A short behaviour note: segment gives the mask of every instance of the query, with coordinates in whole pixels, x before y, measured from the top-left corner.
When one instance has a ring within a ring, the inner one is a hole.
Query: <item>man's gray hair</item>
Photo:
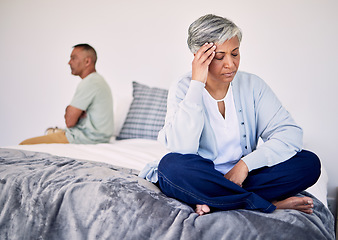
[[[216,43],[221,44],[230,39],[237,36],[240,43],[242,38],[242,33],[240,29],[231,21],[225,18],[215,15],[209,14],[199,18],[191,24],[188,30],[188,37],[187,41],[189,48],[192,53],[196,53],[202,45],[204,45],[206,42],[211,43]]]

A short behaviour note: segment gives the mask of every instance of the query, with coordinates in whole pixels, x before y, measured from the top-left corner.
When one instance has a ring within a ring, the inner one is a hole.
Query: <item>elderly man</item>
[[[70,58],[69,64],[73,75],[81,77],[82,81],[79,83],[74,96],[69,106],[67,106],[65,113],[65,121],[67,129],[53,132],[44,136],[28,139],[20,143],[21,145],[28,144],[53,143],[72,143],[83,144],[104,143],[109,141],[113,133],[113,117],[112,94],[109,86],[103,78],[96,71],[95,65],[97,60],[96,50],[88,44],[79,44],[74,46]]]

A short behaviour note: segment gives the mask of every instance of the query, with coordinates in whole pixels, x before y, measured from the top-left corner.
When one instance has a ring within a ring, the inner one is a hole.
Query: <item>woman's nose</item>
[[[227,68],[230,68],[234,66],[234,63],[232,58],[230,57],[232,56],[225,56],[223,60],[223,66]]]

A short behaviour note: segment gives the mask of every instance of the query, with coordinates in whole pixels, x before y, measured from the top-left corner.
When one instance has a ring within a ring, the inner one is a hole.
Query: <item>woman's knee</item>
[[[177,176],[178,173],[179,175],[179,172],[182,172],[183,164],[180,160],[182,154],[176,153],[168,153],[162,158],[158,166],[159,175],[165,175],[163,176],[169,177],[173,175]],[[177,171],[177,170],[181,170],[182,171]]]
[[[306,150],[303,150],[299,153],[302,154],[302,158],[307,162],[307,165],[311,165],[315,172],[316,171],[320,171],[321,166],[321,162],[318,156],[314,153],[310,151]]]
[[[202,169],[209,168],[214,168],[213,162],[211,160],[205,159],[195,154],[169,153],[163,157],[160,162],[158,168],[159,173],[168,177],[178,178],[182,177],[183,178],[189,178],[189,174],[192,174]]]
[[[159,164],[158,168],[160,171],[164,171],[173,167],[177,164],[176,162],[179,154],[175,153],[168,153],[162,158]]]
[[[306,151],[308,155],[308,159],[312,162],[310,164],[312,165],[313,173],[313,174],[318,177],[316,178],[318,179],[321,173],[321,162],[319,158],[315,153],[308,151]]]
[[[302,160],[303,158],[304,165],[303,172],[306,176],[306,178],[314,184],[318,179],[321,173],[321,162],[318,156],[314,153],[310,151],[306,150],[303,150],[297,154]]]

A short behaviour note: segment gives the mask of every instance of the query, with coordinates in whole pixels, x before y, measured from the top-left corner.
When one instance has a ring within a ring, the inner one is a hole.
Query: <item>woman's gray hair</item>
[[[204,45],[206,42],[211,43],[216,43],[221,44],[230,39],[237,36],[240,43],[242,38],[242,33],[240,29],[231,21],[225,18],[215,15],[209,14],[199,18],[191,24],[188,30],[188,37],[187,41],[189,48],[192,53],[196,53],[202,45]]]

